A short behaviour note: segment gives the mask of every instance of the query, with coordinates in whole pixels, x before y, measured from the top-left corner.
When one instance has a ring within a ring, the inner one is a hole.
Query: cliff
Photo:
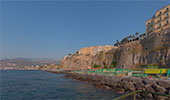
[[[101,65],[103,66],[102,62],[104,61],[102,60],[109,61],[109,59],[102,58],[104,57],[108,58],[109,56],[105,53],[111,52],[109,51],[113,51],[117,49],[117,47],[105,45],[106,46],[102,46],[90,47],[88,49],[88,47],[80,49],[79,51],[71,55],[65,56],[61,63],[63,67],[72,68],[86,67],[93,66],[96,64]],[[113,54],[112,52],[111,54]]]
[[[153,64],[158,65],[162,67],[169,67],[170,69],[170,32],[168,33],[162,32],[160,33],[155,33],[150,35],[146,38],[142,40],[137,40],[126,43],[118,47],[111,46],[105,45],[107,46],[101,46],[85,48],[80,49],[79,51],[71,55],[67,56],[65,56],[61,63],[65,68],[82,68],[97,65],[99,65],[103,67],[109,67],[115,65],[120,68],[130,68],[139,67],[140,65]]]

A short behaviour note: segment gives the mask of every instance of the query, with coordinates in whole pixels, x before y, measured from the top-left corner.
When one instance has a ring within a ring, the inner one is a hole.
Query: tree
[[[135,34],[137,38],[139,34],[139,33],[137,31]]]
[[[118,39],[114,45],[115,46],[119,46],[120,45],[120,41],[119,43]]]
[[[121,43],[124,43],[128,42],[129,37],[128,36],[126,37],[121,40]]]
[[[119,40],[115,40],[117,41],[118,44],[119,42]]]
[[[101,65],[98,65],[96,64],[92,67],[95,68],[101,68]]]
[[[117,64],[117,63],[118,62],[114,61],[110,64],[109,68],[115,68]]]
[[[130,35],[128,38],[128,40],[134,39],[136,37],[134,35]]]
[[[73,54],[69,53],[68,56],[71,56]]]

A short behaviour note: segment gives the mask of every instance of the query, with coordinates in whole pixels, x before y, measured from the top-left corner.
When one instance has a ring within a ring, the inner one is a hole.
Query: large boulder
[[[150,100],[154,100],[153,95],[151,94],[147,94],[147,98],[145,99]]]
[[[124,87],[125,90],[128,91],[135,91],[136,89],[133,83],[129,82],[125,82]]]
[[[132,81],[130,77],[126,77],[121,80],[121,81],[130,82]]]
[[[160,93],[163,94],[166,92],[166,89],[155,84],[153,84],[152,87],[155,91]]]
[[[139,90],[145,90],[145,85],[141,82],[137,82],[135,85],[136,89]]]
[[[170,98],[163,96],[154,95],[154,100],[170,100]]]
[[[114,82],[115,83],[112,77],[108,76],[105,78],[105,85],[112,86],[113,86]]]
[[[157,81],[156,80],[145,79],[142,81],[145,85],[148,84],[146,85],[151,85],[156,84]]]
[[[149,87],[145,90],[155,93],[155,90],[151,87]]]
[[[158,80],[157,84],[162,87],[166,88],[170,88],[170,81],[161,81],[163,80],[159,81]]]
[[[130,80],[135,84],[136,84],[143,81],[142,80],[141,78],[134,77]]]
[[[114,91],[118,93],[123,93],[121,94],[125,93],[125,90],[123,88],[119,88],[115,87],[114,90]]]
[[[122,88],[123,88],[123,87],[126,83],[123,81],[118,81],[117,87]]]

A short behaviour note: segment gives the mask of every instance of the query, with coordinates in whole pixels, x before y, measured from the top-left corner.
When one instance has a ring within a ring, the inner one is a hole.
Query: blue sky
[[[144,33],[145,31],[145,21],[151,17],[157,10],[169,4],[170,2],[169,0],[2,0],[1,5],[1,54],[1,58],[25,57],[34,58],[56,58],[60,59],[69,53],[73,53],[81,48],[85,47],[101,45],[113,45],[116,40],[121,40],[122,38],[131,34],[135,34],[135,32]]]

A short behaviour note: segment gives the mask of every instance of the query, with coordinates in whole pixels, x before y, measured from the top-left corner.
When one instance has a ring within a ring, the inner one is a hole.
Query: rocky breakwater
[[[111,89],[112,89],[117,92],[122,93],[126,93],[138,90],[148,91],[158,93],[170,95],[170,80],[153,80],[141,78],[133,77],[128,77],[110,76],[99,75],[93,74],[95,75],[89,74],[83,74],[73,73],[69,73],[64,76],[78,80],[85,81],[92,83],[95,85],[100,85],[105,86]],[[162,96],[152,95],[153,94],[148,94],[148,100],[170,100],[170,98]],[[145,97],[144,93],[141,93],[137,95],[138,100],[139,99],[143,99]]]

